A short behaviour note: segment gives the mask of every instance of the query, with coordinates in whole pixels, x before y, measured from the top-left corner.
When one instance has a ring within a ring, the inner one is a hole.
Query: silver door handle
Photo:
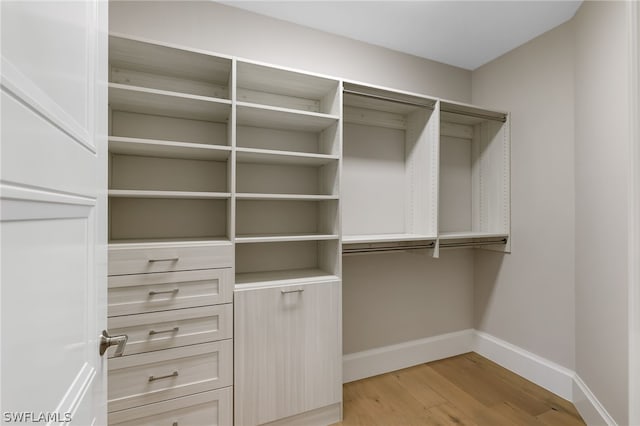
[[[128,336],[126,335],[110,336],[106,330],[103,330],[101,335],[99,336],[100,344],[99,348],[101,357],[106,352],[109,347],[117,345],[116,351],[113,356],[118,357],[122,356],[125,348],[125,346],[128,340]]]

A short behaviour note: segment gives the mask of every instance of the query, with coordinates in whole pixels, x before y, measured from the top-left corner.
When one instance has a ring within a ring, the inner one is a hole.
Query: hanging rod
[[[450,110],[445,107],[441,107],[440,111],[443,112],[472,117],[477,118],[502,122],[506,122],[506,116],[502,115],[499,117],[487,115],[479,113],[458,111],[454,110]]]
[[[440,248],[459,247],[467,247],[465,246],[471,247],[485,245],[491,245],[506,244],[508,239],[504,238],[503,239],[495,241],[470,242],[466,242],[440,243],[439,246]]]
[[[434,108],[433,104],[426,104],[399,99],[395,98],[361,92],[356,91],[348,89],[343,89],[344,93],[365,97],[397,103],[406,105],[419,107],[426,108],[433,110]]]
[[[433,243],[419,245],[397,246],[384,246],[378,247],[356,248],[343,248],[342,253],[345,254],[368,253],[373,252],[384,252],[403,251],[414,250],[431,249],[435,247],[435,243],[431,242]]]

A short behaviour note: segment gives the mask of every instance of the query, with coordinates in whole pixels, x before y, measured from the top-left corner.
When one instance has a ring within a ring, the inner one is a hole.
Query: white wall
[[[570,369],[574,368],[574,154],[573,27],[570,21],[474,71],[472,75],[472,100],[476,104],[505,109],[511,112],[512,168],[512,254],[504,255],[478,250],[476,254],[475,311],[475,327],[480,330],[519,346]]]
[[[628,108],[630,91],[628,70],[627,7],[624,2],[585,2],[576,15],[575,117],[576,147],[575,161],[576,175],[576,372],[620,425],[628,425],[628,325],[627,321],[628,212],[628,194],[627,190],[629,145],[630,141]]]
[[[294,68],[467,102],[471,99],[471,72],[465,70],[262,16],[242,10],[210,2],[118,2],[110,2],[110,31],[188,46]],[[465,329],[472,328],[473,268],[473,253],[468,250],[443,252],[439,261],[426,256],[407,253],[346,257],[343,266],[344,285],[343,326],[344,353],[349,353]]]

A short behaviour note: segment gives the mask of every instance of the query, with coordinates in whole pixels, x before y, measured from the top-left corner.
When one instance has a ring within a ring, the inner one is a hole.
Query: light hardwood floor
[[[522,425],[569,426],[585,424],[572,404],[475,353],[466,354],[445,359],[350,383],[344,385],[344,421],[335,425],[348,426],[387,426],[432,425],[481,426]]]

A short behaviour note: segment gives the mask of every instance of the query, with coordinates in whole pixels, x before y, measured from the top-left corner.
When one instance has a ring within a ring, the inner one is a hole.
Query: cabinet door
[[[235,317],[235,419],[237,425],[248,426],[269,422],[340,402],[342,390],[341,382],[340,325],[340,281],[321,283],[266,288],[236,291],[234,303]]]

